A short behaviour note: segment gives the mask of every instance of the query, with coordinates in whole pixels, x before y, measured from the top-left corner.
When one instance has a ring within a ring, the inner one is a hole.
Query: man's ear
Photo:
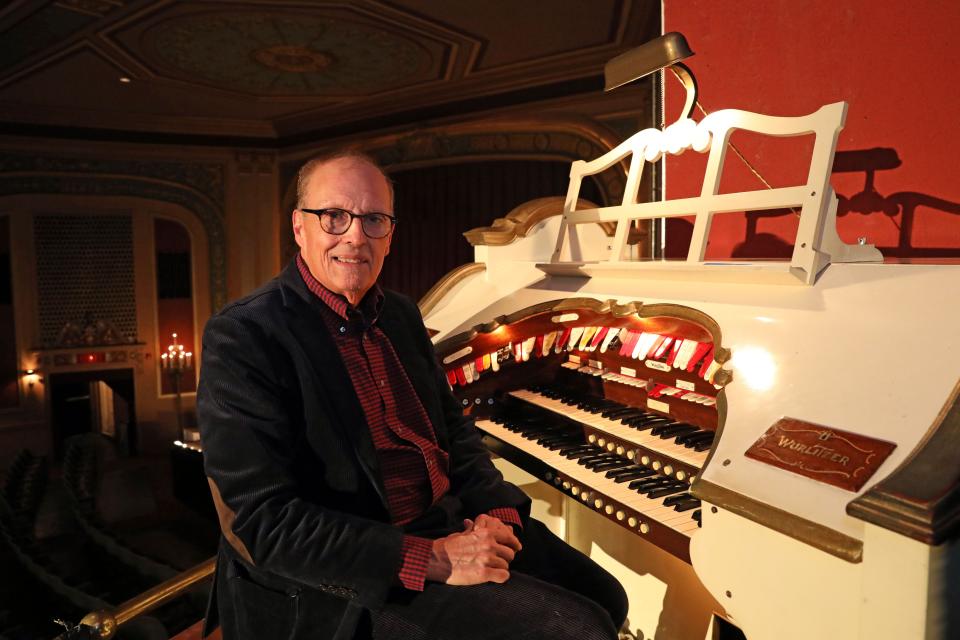
[[[302,248],[303,246],[303,214],[298,209],[294,209],[292,213],[291,222],[296,243]]]

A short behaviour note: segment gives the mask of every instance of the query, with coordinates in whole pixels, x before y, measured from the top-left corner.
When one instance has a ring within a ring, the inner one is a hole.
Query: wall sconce
[[[661,69],[670,69],[682,83],[686,90],[686,101],[682,112],[678,121],[688,119],[692,113],[697,97],[697,85],[693,72],[680,61],[693,55],[684,36],[677,32],[670,32],[647,42],[609,61],[604,67],[605,81],[605,92],[642,78]]]
[[[40,383],[41,385],[44,381],[42,377],[40,377],[38,370],[30,368],[23,370],[20,372],[28,386],[32,388],[35,384]]]

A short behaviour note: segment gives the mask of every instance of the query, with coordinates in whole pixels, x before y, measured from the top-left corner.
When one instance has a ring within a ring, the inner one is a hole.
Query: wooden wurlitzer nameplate
[[[896,444],[841,430],[786,417],[776,422],[744,453],[748,457],[855,493],[860,489],[896,447]]]

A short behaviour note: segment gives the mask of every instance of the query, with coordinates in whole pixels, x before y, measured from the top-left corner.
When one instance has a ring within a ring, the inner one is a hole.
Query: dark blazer
[[[350,638],[364,610],[381,607],[390,589],[396,587],[401,557],[402,531],[390,522],[376,454],[364,414],[338,351],[320,315],[323,303],[308,290],[293,260],[279,276],[245,298],[230,304],[209,320],[205,328],[197,406],[206,471],[223,532],[212,604],[219,602],[219,619],[226,638]],[[449,388],[414,302],[388,291],[377,323],[391,342],[435,430],[440,446],[450,454],[450,508],[469,518],[495,507],[514,506],[526,519],[530,500],[496,471],[471,419],[466,418]],[[208,625],[217,618],[209,612]]]

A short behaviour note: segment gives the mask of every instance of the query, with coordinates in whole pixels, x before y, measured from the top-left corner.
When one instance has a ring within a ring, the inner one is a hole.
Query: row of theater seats
[[[11,640],[47,638],[58,632],[58,627],[52,620],[58,616],[71,617],[82,616],[88,606],[101,604],[93,599],[84,599],[82,593],[75,593],[61,580],[44,567],[48,560],[40,549],[34,533],[35,517],[47,487],[48,471],[46,457],[33,455],[28,449],[19,452],[7,472],[3,488],[0,492],[0,555],[3,559],[4,575],[0,583],[0,639]]]
[[[79,440],[72,443],[65,454],[62,477],[64,489],[76,522],[88,539],[105,553],[141,576],[145,581],[156,584],[168,580],[179,573],[178,569],[129,546],[109,528],[100,516],[96,507],[96,498],[99,479],[98,451],[96,446]]]
[[[55,537],[39,539],[34,535],[34,513],[17,516],[4,499],[3,538],[8,554],[35,594],[31,604],[8,612],[6,626],[0,626],[0,638],[51,638],[61,631],[52,621],[56,617],[75,624],[86,613],[99,609],[110,609],[142,593],[156,584],[176,574],[176,570],[127,547],[105,525],[97,510],[97,493],[101,471],[97,442],[82,438],[70,443],[65,456],[62,476],[67,505],[81,534],[75,530]],[[190,600],[180,599],[123,628],[118,637],[139,640],[166,638],[202,616],[204,594],[194,594]]]

